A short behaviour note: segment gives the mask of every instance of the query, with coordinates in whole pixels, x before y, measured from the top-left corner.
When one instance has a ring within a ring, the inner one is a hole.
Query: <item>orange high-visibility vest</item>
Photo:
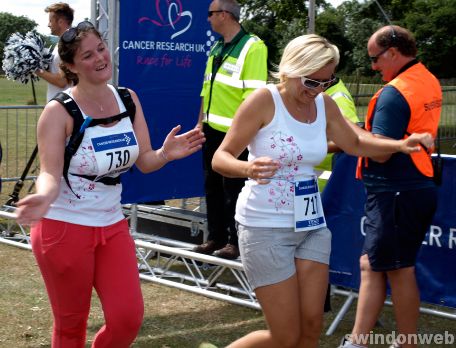
[[[421,63],[417,63],[400,74],[386,85],[392,85],[400,92],[407,102],[411,111],[409,123],[403,139],[407,138],[411,133],[422,133],[426,132],[431,133],[434,138],[436,137],[440,117],[442,102],[442,93],[440,84],[436,77]],[[430,154],[425,151],[419,151],[410,155],[415,166],[422,174],[428,177],[433,177],[433,169]],[[372,127],[372,119],[377,100],[384,87],[372,97],[369,103],[365,123],[366,130],[371,131]],[[360,180],[362,177],[362,167],[368,167],[368,158],[359,157],[358,162],[356,176]]]

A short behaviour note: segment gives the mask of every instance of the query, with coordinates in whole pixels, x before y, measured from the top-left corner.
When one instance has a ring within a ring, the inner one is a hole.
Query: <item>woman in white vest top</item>
[[[67,79],[73,82],[73,86],[65,91],[67,98],[71,97],[77,104],[85,121],[79,129],[81,144],[71,157],[67,174],[68,179],[64,181],[64,166],[65,148],[76,123],[63,105],[55,100],[49,101],[38,121],[37,134],[40,162],[40,173],[37,180],[36,192],[17,202],[17,222],[32,225],[31,232],[32,249],[43,276],[54,316],[52,348],[84,347],[86,343],[86,330],[93,288],[101,301],[106,323],[93,338],[92,348],[105,347],[127,348],[132,344],[140,328],[143,316],[143,305],[134,242],[129,232],[128,224],[122,212],[121,201],[122,185],[118,176],[135,164],[143,172],[151,172],[159,169],[170,161],[187,156],[199,150],[204,140],[203,134],[196,129],[177,135],[181,126],[175,127],[166,137],[161,148],[157,150],[152,149],[147,125],[137,94],[129,90],[136,110],[126,107],[116,89],[108,83],[112,76],[112,66],[109,51],[100,34],[90,22],[85,21],[65,31],[59,40],[59,53]]]
[[[311,34],[297,37],[286,46],[276,75],[281,81],[257,90],[240,106],[231,127],[213,159],[213,168],[224,176],[249,178],[237,200],[236,219],[238,226],[240,254],[246,274],[261,306],[269,329],[252,332],[232,343],[229,347],[317,347],[323,321],[323,309],[328,280],[328,267],[331,245],[331,233],[327,228],[323,212],[314,169],[327,154],[327,140],[332,140],[348,154],[365,156],[386,153],[419,151],[419,143],[429,146],[434,141],[429,134],[414,134],[405,141],[377,139],[346,121],[333,100],[323,92],[334,80],[334,71],[339,61],[339,53],[337,47],[318,35]],[[248,161],[241,161],[236,158],[247,147],[249,151]]]

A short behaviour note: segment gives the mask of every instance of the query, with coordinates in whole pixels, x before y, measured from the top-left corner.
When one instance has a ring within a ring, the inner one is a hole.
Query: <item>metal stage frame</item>
[[[124,212],[129,221],[131,234],[135,241],[139,272],[142,280],[173,287],[211,298],[259,310],[260,306],[245,275],[242,263],[238,260],[227,260],[212,256],[200,254],[191,251],[195,244],[185,242],[163,237],[144,231],[138,231],[137,226],[140,219],[153,220],[166,225],[188,228],[188,233],[195,235],[202,233],[205,239],[207,231],[204,214],[190,211],[168,206],[151,206],[131,204],[124,206]],[[0,212],[0,243],[31,250],[30,239],[26,229],[15,222],[14,207],[3,206]],[[326,332],[327,337],[332,335],[358,296],[356,291],[332,286],[332,294],[347,297]],[[456,320],[456,311],[452,309],[441,310],[425,307],[420,307],[420,312],[448,319]],[[384,304],[391,305],[391,301],[387,300]]]
[[[177,246],[174,240],[159,239],[136,234],[141,239],[135,239],[141,279],[191,292],[212,298],[255,309],[261,309],[245,275],[241,261],[227,260],[212,256],[195,253],[191,249],[194,245],[180,242]],[[170,243],[175,245],[166,245]]]
[[[155,283],[174,287],[194,293],[235,304],[259,310],[260,306],[246,277],[240,260],[227,260],[212,256],[200,254],[191,251],[195,244],[189,243],[167,238],[137,230],[138,220],[147,219],[182,227],[188,227],[188,233],[201,233],[206,234],[206,222],[201,213],[191,214],[191,210],[182,214],[182,209],[167,206],[124,205],[124,212],[129,221],[131,234],[135,241],[138,264],[141,279]],[[27,229],[15,222],[14,207],[3,206],[0,212],[0,242],[13,246],[31,250],[31,244]]]
[[[205,214],[188,210],[167,206],[124,205],[124,212],[129,218],[131,232],[135,241],[140,274],[140,278],[155,283],[174,287],[202,295],[255,309],[260,309],[254,293],[246,277],[241,260],[227,260],[209,255],[205,255],[193,252],[194,244],[138,231],[138,223],[140,219],[146,220],[150,219],[168,225],[171,229],[175,226],[187,228],[191,237],[202,235],[201,243],[207,239],[207,224]]]

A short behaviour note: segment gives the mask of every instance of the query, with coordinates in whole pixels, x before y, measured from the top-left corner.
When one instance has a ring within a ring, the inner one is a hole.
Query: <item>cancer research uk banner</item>
[[[343,154],[337,161],[330,179],[323,192],[322,198],[327,224],[332,233],[332,247],[330,265],[330,278],[331,284],[342,286],[358,290],[360,281],[359,259],[364,239],[363,223],[364,219],[364,205],[366,197],[362,181],[355,179],[356,158]],[[456,273],[454,265],[456,265],[456,157],[444,155],[443,184],[439,187],[438,200],[438,207],[431,226],[424,241],[418,256],[416,272],[422,300],[429,303],[456,308]]]
[[[148,125],[152,145],[154,149],[160,148],[168,132],[176,125],[182,125],[182,131],[186,131],[196,126],[201,100],[199,95],[202,87],[204,70],[209,50],[216,38],[216,34],[212,32],[207,19],[207,11],[211,0],[137,0],[120,2],[119,64],[119,85],[129,87],[137,93],[141,102]],[[203,177],[201,151],[187,158],[169,163],[158,171],[147,175],[141,174],[136,167],[122,176],[123,187],[122,203],[139,203],[174,198],[203,196]]]

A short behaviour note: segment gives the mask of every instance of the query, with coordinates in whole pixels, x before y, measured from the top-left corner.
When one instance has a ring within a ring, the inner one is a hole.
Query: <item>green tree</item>
[[[352,57],[351,58],[351,53],[353,50],[353,44],[348,39],[346,35],[347,27],[347,21],[346,21],[342,11],[338,11],[331,7],[319,13],[316,17],[316,24],[315,29],[316,33],[326,38],[339,48],[340,56],[340,60],[338,68],[339,72],[350,70]]]
[[[316,21],[315,32],[329,39],[338,46],[341,54],[341,61],[338,69],[345,74],[358,74],[366,76],[374,76],[367,54],[367,39],[379,28],[390,23],[400,25],[409,29],[416,37],[418,49],[418,58],[440,78],[456,77],[456,67],[453,63],[456,59],[456,0],[378,0],[386,15],[385,17],[376,2],[371,0],[364,1],[356,0],[344,1],[336,10],[324,0],[316,0]],[[243,24],[247,30],[255,33],[265,41],[269,50],[269,60],[271,64],[278,64],[283,49],[287,42],[293,38],[307,32],[308,24],[308,1],[294,0],[239,0],[243,8]]]
[[[372,74],[369,61],[367,57],[366,48],[367,41],[371,34],[380,27],[390,23],[402,26],[410,30],[416,38],[418,50],[418,57],[438,78],[450,78],[456,76],[456,67],[453,62],[456,58],[456,0],[378,0],[388,18],[384,16],[375,2],[371,1],[361,4],[354,4],[358,1],[346,2],[348,11],[345,16],[350,21],[346,35],[348,39],[353,45],[352,57],[354,66],[364,75]]]
[[[413,32],[416,37],[420,60],[435,74],[440,78],[449,78],[456,77],[456,66],[454,63],[456,60],[456,0],[416,0],[413,5],[415,9],[406,13],[404,17],[404,26]]]
[[[243,25],[247,30],[256,34],[263,39],[268,47],[268,52],[270,65],[278,64],[284,47],[292,38],[306,33],[308,25],[308,16],[307,1],[293,0],[238,0],[242,7]],[[317,0],[316,5],[319,10],[325,8],[329,5],[323,0]]]
[[[375,74],[370,67],[370,62],[367,53],[367,42],[372,33],[386,22],[378,8],[373,2],[365,3],[359,3],[358,1],[352,0],[344,3],[337,8],[341,19],[345,24],[346,29],[345,34],[346,39],[350,42],[351,50],[348,54],[346,67],[344,72],[348,74],[353,74],[367,76],[371,76]]]
[[[365,7],[370,7],[355,0],[346,1],[336,9],[324,0],[316,0],[315,32],[327,38],[340,49],[341,59],[338,70],[345,73],[353,73],[360,66],[364,66],[363,71],[368,71],[368,60],[365,45],[369,36],[375,27],[379,26],[380,20],[365,19]],[[272,0],[239,0],[243,9],[243,24],[247,30],[255,33],[263,39],[268,47],[270,65],[278,63],[284,47],[292,38],[308,33],[308,1],[284,0],[280,1]],[[372,12],[378,17],[378,10]]]
[[[24,16],[16,16],[11,14],[7,12],[0,12],[0,59],[3,60],[4,52],[4,48],[6,41],[10,35],[16,32],[21,32],[19,33],[24,34],[27,32],[36,28],[38,24],[34,21]]]

